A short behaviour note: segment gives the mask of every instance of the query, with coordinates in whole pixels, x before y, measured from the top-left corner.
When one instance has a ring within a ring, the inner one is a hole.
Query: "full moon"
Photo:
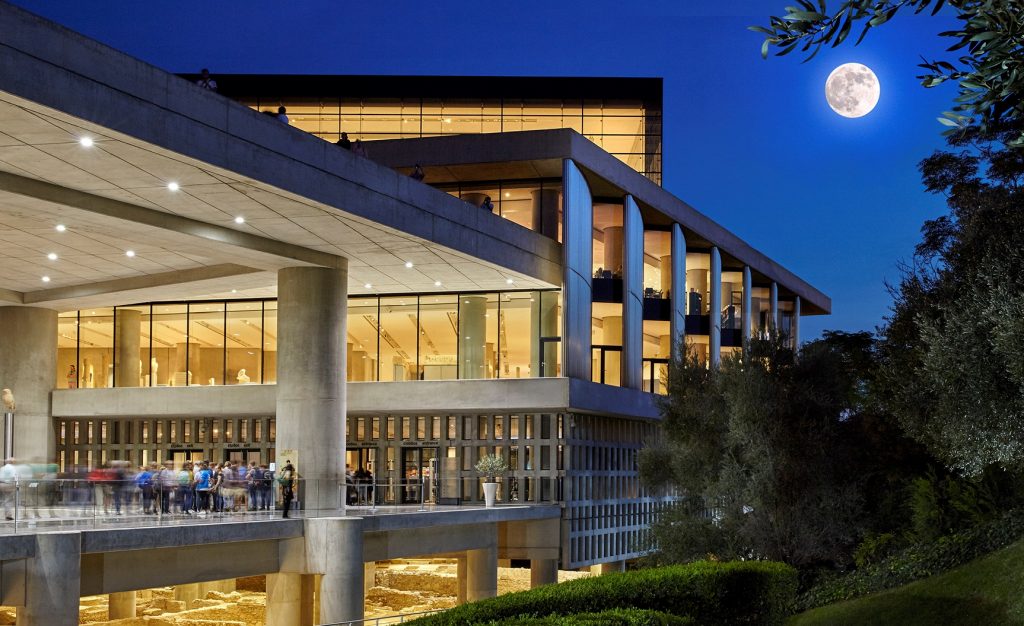
[[[837,113],[845,117],[852,118],[861,117],[871,112],[878,102],[880,95],[880,84],[874,72],[866,66],[858,63],[846,63],[833,70],[826,80],[825,89],[826,98],[831,108]]]

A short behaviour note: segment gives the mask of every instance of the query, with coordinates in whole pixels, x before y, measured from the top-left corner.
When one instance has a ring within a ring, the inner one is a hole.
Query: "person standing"
[[[285,465],[278,480],[282,488],[283,508],[283,518],[288,518],[292,501],[294,498],[294,492],[296,477],[295,469],[290,460],[287,460]]]
[[[342,132],[340,139],[335,143],[340,147],[346,150],[352,150],[352,143],[349,138],[346,132]]]
[[[357,139],[352,145],[352,153],[365,158],[368,157],[368,153],[361,139]]]
[[[425,173],[421,165],[417,163],[414,167],[413,171],[409,174],[410,178],[419,182],[423,181],[425,177]]]
[[[196,81],[196,85],[197,85],[204,89],[216,92],[218,88],[217,83],[211,76],[209,71],[206,67],[201,70],[201,75],[200,79]]]
[[[277,120],[285,124],[291,124],[288,116],[286,113],[286,107],[282,106],[279,106],[276,116]]]
[[[170,515],[170,505],[173,498],[177,480],[173,468],[173,462],[170,460],[165,460],[157,476],[157,481],[160,491],[160,510],[162,514]]]
[[[210,502],[210,494],[212,475],[208,461],[201,461],[201,469],[195,473],[195,488],[198,501],[198,515],[204,517],[208,514]]]

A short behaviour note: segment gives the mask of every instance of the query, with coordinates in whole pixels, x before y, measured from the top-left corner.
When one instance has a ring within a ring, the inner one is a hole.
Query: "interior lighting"
[[[242,216],[237,216],[233,219],[235,223],[240,225],[245,223],[245,218]]]
[[[436,280],[434,283],[434,287],[438,287],[442,286],[442,282],[440,280]]]
[[[65,232],[67,227],[63,224],[58,224],[55,226],[55,230],[59,232]]]
[[[237,289],[233,289],[232,288],[231,293],[237,293]]]
[[[51,280],[49,276],[42,276],[42,282],[47,283]]]
[[[80,146],[87,148],[94,146],[94,140],[90,137],[84,136],[79,139]]]
[[[125,255],[130,258],[134,258],[136,254],[134,250],[126,250]]]
[[[506,278],[506,284],[511,285],[515,282],[514,281],[512,278],[508,278],[507,280]]]
[[[364,283],[364,288],[367,289],[372,289],[372,284],[370,283],[366,283],[365,285]]]
[[[509,193],[511,192],[505,192],[504,196],[507,198],[509,198],[511,194]]]
[[[174,192],[179,191],[180,187],[179,183],[173,181],[168,183],[167,187],[170,191]]]
[[[414,265],[412,261],[406,261],[405,263],[405,267],[410,269],[414,267]]]
[[[47,258],[52,261],[56,260],[58,259],[58,255],[52,252],[47,254]]]

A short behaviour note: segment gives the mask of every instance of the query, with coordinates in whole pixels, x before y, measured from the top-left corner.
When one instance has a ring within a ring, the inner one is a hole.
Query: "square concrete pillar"
[[[303,581],[309,576],[296,573],[278,573],[266,575],[266,623],[276,626],[306,626],[312,624],[313,618],[313,600],[310,592],[312,588],[311,581]]]
[[[36,534],[36,555],[26,560],[26,596],[25,605],[17,609],[17,626],[78,626],[81,576],[81,534],[76,532]]]
[[[129,591],[123,592],[112,593],[108,595],[108,620],[112,620],[136,617],[136,591]]]
[[[466,600],[471,602],[497,596],[497,547],[491,547],[482,549],[468,550],[466,560]]]
[[[461,605],[467,603],[467,559],[464,555],[456,558],[457,564],[457,605]]]
[[[558,561],[555,559],[532,559],[530,563],[530,570],[531,574],[530,589],[551,584],[556,584],[558,581]]]
[[[365,597],[364,590],[365,571],[363,561],[363,531],[361,518],[319,518],[305,520],[305,541],[306,571],[320,574],[320,584],[319,603],[322,622],[329,624],[363,619]]]

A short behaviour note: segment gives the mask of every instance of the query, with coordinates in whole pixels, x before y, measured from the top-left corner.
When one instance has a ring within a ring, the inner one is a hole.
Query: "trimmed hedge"
[[[696,623],[707,626],[744,624],[765,625],[781,624],[790,613],[797,589],[797,572],[786,564],[772,562],[733,562],[727,563],[697,562],[692,564],[647,569],[580,579],[501,596],[464,605],[410,622],[419,626],[462,626],[468,624],[480,624],[512,618],[583,614],[614,609],[643,609],[690,617]]]
[[[855,598],[897,587],[953,569],[1013,543],[1024,536],[1024,510],[1016,509],[993,521],[962,532],[947,536],[930,543],[911,546],[875,564],[869,565],[840,576],[822,581],[798,597],[796,605],[800,612],[821,606]]]
[[[546,617],[519,617],[489,623],[493,626],[695,626],[693,620],[688,617],[682,617],[662,612],[636,609],[615,609],[596,613],[589,613],[570,615],[550,615]]]

